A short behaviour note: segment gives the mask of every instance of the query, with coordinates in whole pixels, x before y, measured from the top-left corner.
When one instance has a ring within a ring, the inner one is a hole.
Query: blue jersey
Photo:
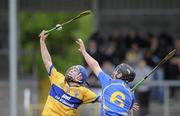
[[[108,75],[103,72],[100,72],[98,76],[99,79],[103,90],[103,96],[102,94],[103,99],[101,105],[101,116],[128,116],[129,114],[129,112],[132,107],[134,103],[135,98],[133,93],[130,91],[130,87],[129,86],[125,81],[118,79],[113,79]]]

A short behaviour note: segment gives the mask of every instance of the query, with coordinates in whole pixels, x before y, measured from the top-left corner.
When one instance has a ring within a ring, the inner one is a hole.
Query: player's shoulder
[[[57,74],[49,78],[54,80],[52,81],[58,85],[62,85],[61,84],[65,83],[65,77],[62,73],[58,72],[57,73]]]
[[[65,76],[58,70],[54,67],[50,70],[53,70],[51,72],[53,76],[64,77],[65,79]]]
[[[63,74],[59,72],[57,72],[57,76],[64,77],[65,78],[64,74]]]
[[[100,73],[99,71],[98,77],[106,77],[110,79],[111,79],[111,76],[102,71]]]
[[[85,91],[89,89],[83,86],[79,86],[79,90],[84,91]]]
[[[83,86],[80,86],[79,89],[82,93],[87,93],[85,92],[92,91],[88,88]]]
[[[127,86],[126,85],[126,84],[123,80],[119,79],[112,79],[112,84],[117,85]]]
[[[98,75],[98,76],[102,75],[103,76],[108,76],[104,71],[100,71]]]
[[[48,74],[55,73],[59,73],[59,69],[58,69],[52,64],[49,69]]]

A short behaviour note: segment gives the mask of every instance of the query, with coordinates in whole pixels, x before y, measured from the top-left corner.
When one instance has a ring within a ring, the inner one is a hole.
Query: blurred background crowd
[[[136,71],[136,76],[135,80],[132,85],[132,86],[147,75],[168,53],[174,49],[178,50],[177,51],[174,57],[167,63],[161,67],[148,78],[144,83],[144,84],[139,87],[136,92],[137,101],[140,105],[141,109],[140,116],[144,116],[149,114],[149,104],[150,100],[154,100],[160,102],[158,103],[163,103],[163,87],[150,87],[149,83],[152,83],[153,81],[174,80],[180,80],[179,73],[180,75],[180,58],[179,60],[180,54],[180,39],[178,38],[176,39],[166,32],[159,33],[158,35],[149,32],[143,35],[142,35],[135,30],[132,30],[125,34],[122,34],[121,31],[114,27],[109,34],[105,33],[96,32],[91,35],[87,47],[88,51],[100,64],[104,72],[110,75],[115,67],[120,63],[125,62],[132,66]],[[91,86],[98,86],[99,84],[94,74],[89,69],[90,73],[90,82]],[[170,98],[177,101],[176,91],[174,87],[170,87]]]
[[[159,33],[159,35],[154,35],[154,34],[149,32],[149,33],[142,35],[134,30],[129,31],[127,34],[122,34],[120,30],[116,29],[112,29],[112,32],[108,34],[97,32],[93,33],[90,37],[87,47],[88,52],[98,61],[103,69],[106,73],[111,74],[111,73],[115,66],[122,62],[125,62],[129,64],[136,69],[141,68],[151,68],[151,69],[155,67],[159,62],[161,60],[171,51],[174,49],[177,49],[177,51],[174,58],[169,62],[165,64],[162,68],[157,71],[158,78],[157,79],[155,75],[153,76],[155,80],[177,80],[178,78],[180,65],[179,67],[179,60],[178,60],[180,53],[180,39],[178,38],[176,39],[166,32]],[[96,84],[97,81],[92,82]],[[173,69],[174,70],[169,70],[169,69]]]

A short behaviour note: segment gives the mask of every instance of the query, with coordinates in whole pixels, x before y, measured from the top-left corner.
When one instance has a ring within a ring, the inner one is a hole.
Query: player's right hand
[[[76,42],[79,46],[81,48],[77,49],[82,53],[86,51],[84,44],[81,38],[80,38],[76,40]]]
[[[40,33],[39,38],[40,36],[40,40],[45,41],[48,35],[49,34],[45,34],[46,31],[44,30]]]
[[[131,108],[135,111],[138,111],[139,109],[139,104],[138,103],[134,103],[133,108]]]

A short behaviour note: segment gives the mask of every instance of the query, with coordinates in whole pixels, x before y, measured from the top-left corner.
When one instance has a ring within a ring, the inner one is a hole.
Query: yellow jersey
[[[45,105],[42,114],[42,116],[76,116],[76,111],[80,104],[85,103],[91,103],[96,101],[101,96],[97,96],[95,93],[88,89],[82,86],[76,87],[69,87],[68,83],[65,80],[65,76],[57,71],[52,64],[49,71],[49,75],[51,86],[50,91]]]

